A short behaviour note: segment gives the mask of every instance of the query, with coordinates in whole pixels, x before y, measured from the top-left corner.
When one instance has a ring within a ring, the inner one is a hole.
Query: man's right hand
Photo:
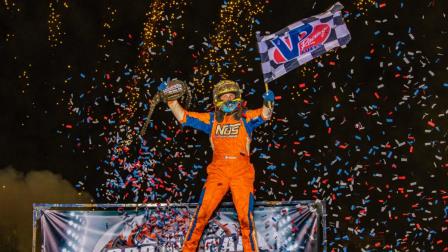
[[[167,88],[168,84],[166,82],[162,82],[158,87],[157,90],[162,92],[163,91]]]

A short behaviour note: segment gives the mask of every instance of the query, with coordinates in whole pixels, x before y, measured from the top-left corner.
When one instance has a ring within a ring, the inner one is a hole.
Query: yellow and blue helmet
[[[223,102],[220,98],[223,94],[230,93],[234,93],[236,98],[231,101],[236,102],[241,102],[241,97],[242,91],[239,87],[239,86],[235,81],[227,80],[223,80],[215,84],[215,85],[213,89],[213,102],[215,107],[220,108],[224,105],[224,100]]]

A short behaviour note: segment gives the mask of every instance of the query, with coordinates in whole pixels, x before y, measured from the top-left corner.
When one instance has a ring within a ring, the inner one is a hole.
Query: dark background
[[[54,1],[55,12],[60,14],[61,34],[55,47],[48,39],[51,9],[46,1],[5,1],[1,7],[0,76],[0,103],[2,108],[0,128],[0,167],[11,166],[21,172],[48,170],[60,174],[79,190],[88,192],[99,202],[195,202],[205,178],[205,167],[212,157],[208,137],[199,132],[179,126],[163,104],[157,107],[144,142],[136,136],[126,150],[118,148],[115,137],[138,133],[146,116],[147,100],[154,94],[161,79],[176,77],[190,82],[194,96],[191,110],[206,111],[211,110],[211,86],[223,76],[236,80],[244,87],[244,97],[249,108],[261,107],[263,90],[254,30],[274,32],[295,21],[322,12],[334,3],[330,1],[279,1],[253,2],[265,7],[251,30],[247,25],[241,32],[250,36],[251,41],[242,41],[228,30],[216,31],[222,1],[196,1],[164,10],[167,14],[183,10],[185,14],[171,22],[161,21],[157,31],[155,53],[147,67],[151,72],[146,78],[138,74],[146,44],[142,43],[142,31],[153,2],[145,1],[70,1],[65,8],[62,1]],[[361,248],[382,250],[399,249],[442,251],[447,245],[447,144],[448,82],[447,47],[448,39],[447,2],[435,1],[342,1],[344,15],[353,39],[346,48],[330,52],[269,84],[277,96],[274,116],[271,122],[257,129],[252,144],[252,161],[256,168],[256,200],[282,200],[321,199],[327,202],[329,248],[357,251]],[[214,71],[214,65],[207,57],[210,48],[202,43],[218,33],[228,34],[228,39],[248,46],[237,58],[241,71]],[[195,74],[194,69],[202,66],[212,71],[207,75]],[[135,97],[137,104],[134,116],[129,109],[130,97]],[[177,32],[175,38],[159,32],[167,27]],[[132,81],[133,76],[140,76],[137,92]],[[105,21],[111,25],[110,29],[103,28]]]

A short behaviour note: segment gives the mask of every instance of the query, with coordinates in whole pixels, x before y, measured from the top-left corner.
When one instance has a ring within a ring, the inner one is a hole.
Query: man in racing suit
[[[244,251],[258,251],[253,212],[254,199],[253,192],[253,186],[255,174],[253,166],[250,162],[250,143],[252,134],[255,128],[271,118],[274,99],[273,91],[268,91],[263,95],[264,101],[263,107],[255,110],[248,110],[242,107],[241,94],[242,92],[236,82],[228,80],[223,80],[216,84],[213,91],[213,100],[216,111],[203,113],[191,112],[184,109],[177,100],[168,101],[168,105],[178,121],[184,126],[189,126],[204,132],[210,136],[210,140],[213,151],[213,159],[207,168],[207,178],[200,197],[196,211],[190,222],[183,246],[183,252],[196,251],[200,238],[209,219],[227,192],[230,188],[240,224]]]

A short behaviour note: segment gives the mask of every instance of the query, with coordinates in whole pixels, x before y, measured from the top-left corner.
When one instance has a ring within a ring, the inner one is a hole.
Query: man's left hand
[[[264,101],[267,102],[274,102],[275,96],[273,92],[274,91],[269,90],[262,95]]]

